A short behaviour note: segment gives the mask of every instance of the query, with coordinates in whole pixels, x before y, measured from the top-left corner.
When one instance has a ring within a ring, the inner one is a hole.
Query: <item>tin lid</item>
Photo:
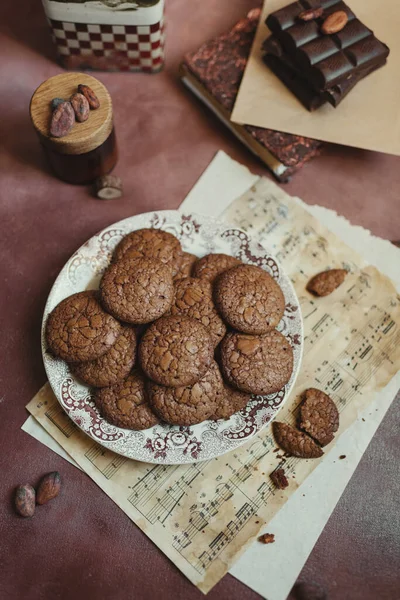
[[[103,84],[95,78],[89,75],[81,73],[63,73],[48,79],[37,88],[32,97],[30,107],[30,114],[33,125],[37,132],[42,143],[46,146],[61,154],[81,154],[89,152],[95,149],[105,142],[113,129],[113,114],[111,97]],[[50,137],[50,124],[52,115],[51,102],[53,98],[62,98],[68,100],[77,90],[79,84],[85,84],[92,88],[99,100],[101,106],[95,110],[91,110],[88,120],[82,123],[76,122],[71,130],[66,136],[60,138]]]

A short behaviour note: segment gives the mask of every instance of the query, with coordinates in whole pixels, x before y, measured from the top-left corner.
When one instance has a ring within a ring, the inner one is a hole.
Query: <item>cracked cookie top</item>
[[[221,345],[221,361],[223,375],[230,384],[241,391],[261,395],[266,395],[277,392],[289,381],[293,368],[293,351],[287,339],[275,329],[265,334],[257,336],[252,336],[239,333],[230,333],[226,335]]]
[[[104,274],[100,284],[101,299],[105,309],[117,318],[125,322],[133,324],[145,324],[161,317],[171,306],[173,299],[174,291],[171,271],[167,266],[157,260],[145,258],[125,259],[110,265]]]
[[[214,295],[216,305],[220,313],[230,326],[245,333],[254,334],[262,334],[276,327],[283,316],[285,305],[285,300],[282,290],[273,278],[265,271],[259,267],[251,265],[240,265],[221,274],[216,281]]]
[[[219,404],[224,392],[223,381],[217,363],[213,361],[210,367],[203,377],[191,386],[173,387],[168,387],[155,384],[149,384],[149,391],[150,404],[161,419],[168,423],[178,425],[187,426],[199,423],[209,418],[214,412]]]
[[[136,368],[128,377],[127,379],[113,386],[100,389],[95,393],[95,403],[103,417],[109,422],[119,427],[137,430],[147,429],[157,424],[160,421],[151,408],[147,400],[145,378]]]
[[[185,316],[168,316],[160,319],[154,323],[148,328],[141,341],[139,348],[139,356],[143,370],[150,379],[159,384],[173,387],[191,385],[200,379],[208,369],[213,357],[213,346],[211,336],[202,324],[198,321]]]
[[[214,346],[217,346],[226,333],[226,327],[218,313],[214,305],[212,297],[212,288],[209,281],[189,277],[175,283],[175,297],[171,309],[171,315],[185,315],[199,321],[209,332],[212,338]]]
[[[126,378],[134,365],[136,358],[136,335],[134,329],[129,326],[123,326],[122,332],[112,347],[98,359],[77,364],[72,366],[72,372],[81,380],[91,386],[96,387],[104,387],[113,385]]]
[[[168,232],[158,229],[147,228],[134,231],[124,236],[115,249],[113,257],[114,262],[126,258],[140,258],[142,257],[156,259],[163,263],[168,265],[174,277],[178,273],[182,259],[182,250],[180,242],[175,236]]]
[[[215,253],[213,254],[209,254],[197,260],[193,267],[193,276],[199,278],[208,280],[212,284],[220,274],[232,268],[241,264],[240,260],[232,256],[220,253]]]
[[[55,355],[71,363],[84,361],[95,360],[107,352],[116,341],[122,330],[121,324],[112,316],[104,311],[98,300],[98,291],[86,291],[71,295],[56,306],[49,315],[46,326],[46,337],[49,348]]]

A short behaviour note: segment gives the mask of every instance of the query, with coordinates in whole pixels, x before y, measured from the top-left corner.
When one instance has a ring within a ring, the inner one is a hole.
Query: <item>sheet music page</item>
[[[188,466],[170,466],[150,465],[128,460],[105,450],[77,429],[64,413],[47,384],[28,405],[28,409],[44,428],[154,542],[203,593],[209,591],[254,540],[260,532],[313,470],[325,457],[315,460],[287,459],[273,451],[276,447],[269,427],[243,447],[213,460]],[[360,412],[366,409],[377,392],[388,383],[400,367],[400,301],[392,282],[364,260],[327,229],[297,202],[269,180],[261,178],[225,211],[223,218],[260,237],[263,243],[276,254],[294,283],[302,307],[305,329],[305,352],[302,369],[290,398],[279,414],[279,419],[294,424],[301,392],[312,385],[324,390],[334,399],[340,411],[340,427],[336,439],[354,422]],[[312,275],[329,267],[346,267],[350,272],[343,285],[330,296],[316,299],[305,291],[305,284]],[[281,464],[289,475],[290,486],[284,491],[275,490],[268,475]],[[325,450],[325,455],[336,445],[333,441]]]

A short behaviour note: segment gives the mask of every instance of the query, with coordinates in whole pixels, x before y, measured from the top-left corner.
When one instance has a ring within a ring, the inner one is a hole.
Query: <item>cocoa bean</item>
[[[36,504],[42,505],[46,503],[54,498],[59,494],[61,487],[61,480],[59,472],[52,472],[45,475],[41,480],[37,489],[36,500]]]
[[[315,7],[317,8],[310,9],[303,11],[298,15],[298,19],[302,20],[303,21],[309,21],[314,20],[322,16],[323,14],[323,8],[321,7]]]
[[[52,116],[50,128],[50,135],[58,138],[66,136],[70,131],[75,121],[75,113],[72,106],[70,102],[65,101],[65,102],[60,103],[54,111]]]
[[[24,484],[17,487],[15,491],[15,507],[16,511],[20,516],[25,517],[32,517],[35,511],[35,491],[33,487],[29,484]]]
[[[71,98],[70,101],[74,110],[75,114],[76,121],[83,122],[87,120],[89,116],[90,109],[89,102],[83,94],[79,93],[75,93]]]
[[[347,271],[343,269],[332,269],[316,274],[307,284],[306,289],[310,292],[317,296],[326,296],[332,293],[338,287],[342,284],[347,274]]]
[[[322,33],[328,35],[337,33],[343,29],[348,21],[348,17],[345,11],[336,11],[328,16],[323,23],[321,27]]]
[[[65,102],[65,100],[61,98],[57,97],[58,98],[53,98],[51,102],[51,108],[53,112],[61,103]]]
[[[79,84],[78,87],[78,91],[79,93],[84,95],[88,102],[91,109],[94,110],[99,108],[100,104],[99,100],[93,90],[88,86],[84,84]]]

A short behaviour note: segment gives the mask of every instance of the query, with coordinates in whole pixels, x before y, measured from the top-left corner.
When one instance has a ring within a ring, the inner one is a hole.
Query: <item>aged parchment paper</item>
[[[280,461],[271,451],[273,444],[267,431],[245,447],[220,459],[188,467],[155,467],[127,461],[100,448],[75,429],[53,401],[51,392],[45,388],[30,404],[30,410],[72,456],[202,591],[208,591],[219,579],[255,536],[259,528],[272,517],[319,461],[288,461],[285,466],[293,476],[288,494],[276,493],[269,484],[268,474]],[[304,372],[297,386],[297,392],[312,384],[327,390],[338,403],[341,411],[341,432],[352,423],[358,411],[367,406],[375,390],[386,383],[399,367],[399,350],[391,352],[399,335],[399,301],[390,282],[348,249],[273,183],[261,179],[252,191],[237,201],[228,210],[225,218],[268,236],[268,245],[282,248],[280,258],[295,282],[305,317],[307,353],[304,360]],[[339,297],[324,305],[315,306],[315,301],[302,296],[308,268],[313,274],[317,269],[346,264],[353,271]],[[295,389],[289,404],[279,416],[293,421],[298,397]],[[306,258],[294,260],[301,254]],[[351,309],[358,302],[357,311]]]

